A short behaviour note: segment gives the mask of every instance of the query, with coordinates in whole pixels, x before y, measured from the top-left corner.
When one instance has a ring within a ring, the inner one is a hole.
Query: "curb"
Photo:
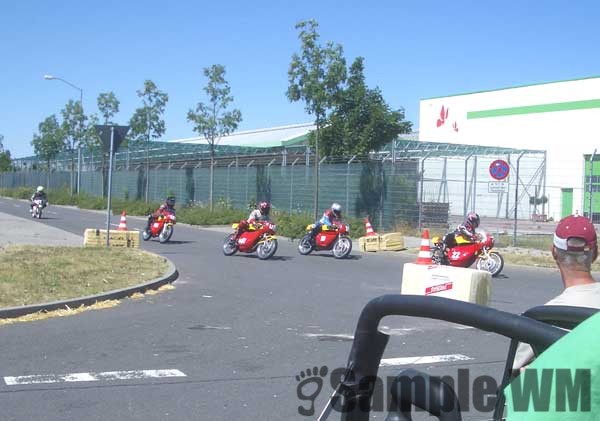
[[[101,301],[120,299],[127,297],[138,292],[143,293],[148,290],[156,289],[165,284],[171,283],[177,279],[179,275],[178,271],[174,264],[168,259],[160,256],[165,259],[169,267],[166,274],[142,284],[106,292],[95,295],[53,302],[16,307],[0,308],[0,319],[5,318],[14,318],[37,312],[47,312],[60,309],[69,308],[76,308],[82,305],[89,306]]]

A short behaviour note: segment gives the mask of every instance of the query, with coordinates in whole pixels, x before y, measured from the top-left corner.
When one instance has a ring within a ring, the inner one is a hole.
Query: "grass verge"
[[[36,304],[97,294],[142,283],[163,275],[169,267],[164,258],[136,249],[55,247],[13,245],[0,249],[0,308]]]

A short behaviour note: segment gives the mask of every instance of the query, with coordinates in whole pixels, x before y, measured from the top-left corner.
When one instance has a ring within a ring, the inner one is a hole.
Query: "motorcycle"
[[[461,236],[456,236],[452,239],[453,234],[448,234],[442,238],[438,236],[432,238],[433,247],[431,249],[432,260],[434,264],[438,264],[468,268],[475,262],[477,269],[490,272],[493,277],[499,275],[503,268],[504,264],[503,257],[497,252],[491,250],[494,245],[494,237],[482,231],[478,235],[478,241],[473,243],[469,242]],[[445,248],[444,244],[449,244]]]
[[[47,202],[42,199],[34,199],[33,201],[33,205],[31,209],[31,217],[41,219],[42,217],[42,210],[47,206]]]
[[[352,249],[352,241],[349,235],[350,225],[342,223],[338,225],[329,227],[323,225],[319,234],[313,239],[310,233],[316,224],[311,224],[306,227],[307,234],[299,241],[298,250],[301,255],[308,255],[313,251],[328,250],[332,250],[334,257],[338,259],[346,258],[350,253]]]
[[[154,220],[150,225],[150,228],[143,231],[142,233],[142,237],[145,242],[152,238],[158,237],[160,243],[166,243],[170,239],[173,234],[174,228],[175,223],[176,225],[176,215],[172,212],[164,211],[164,213],[156,218]]]
[[[237,231],[239,224],[237,223],[233,224],[234,233],[227,236],[223,245],[223,252],[226,256],[230,256],[234,254],[238,251],[246,253],[252,253],[256,250],[259,259],[264,260],[268,259],[274,255],[277,249],[278,245],[277,239],[275,235],[276,225],[268,222],[261,223],[255,222],[248,225],[248,229],[245,231],[235,240],[235,231]]]

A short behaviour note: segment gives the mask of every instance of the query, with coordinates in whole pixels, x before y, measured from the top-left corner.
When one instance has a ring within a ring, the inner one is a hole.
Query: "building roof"
[[[238,146],[264,148],[290,146],[303,142],[307,139],[308,133],[316,128],[315,124],[309,123],[299,124],[252,130],[236,132],[227,136],[222,137],[218,143],[219,146]],[[172,140],[168,143],[193,144],[207,144],[206,138],[202,137],[187,138]]]
[[[528,84],[518,85],[500,88],[485,90],[458,93],[446,95],[425,98],[421,98],[421,101],[426,100],[438,99],[451,97],[468,95],[499,91],[513,89],[522,88],[532,86],[570,82],[600,78],[600,74],[595,76],[584,77],[578,78],[568,79],[555,81],[534,83]]]

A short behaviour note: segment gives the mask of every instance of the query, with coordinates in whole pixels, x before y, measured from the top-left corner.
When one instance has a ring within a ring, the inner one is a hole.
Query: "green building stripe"
[[[530,114],[550,112],[589,109],[600,108],[600,99],[595,99],[591,100],[587,100],[567,102],[534,105],[515,107],[484,110],[467,112],[467,119],[472,119],[496,117],[516,115]]]

